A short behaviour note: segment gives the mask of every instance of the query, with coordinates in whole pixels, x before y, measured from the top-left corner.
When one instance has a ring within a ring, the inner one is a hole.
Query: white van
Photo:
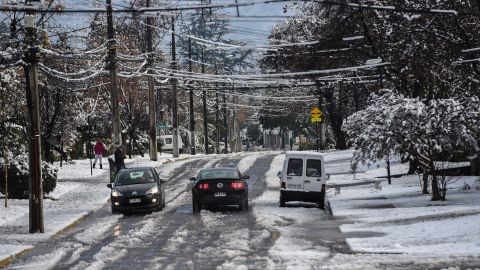
[[[162,151],[169,152],[169,151],[173,151],[173,135],[162,135],[158,137],[159,140],[162,144]],[[183,147],[184,147],[183,142],[180,135],[178,135],[178,142],[179,152],[181,152]]]
[[[325,205],[326,181],[330,178],[325,172],[325,167],[324,158],[321,154],[314,152],[288,151],[286,154],[283,170],[277,173],[281,180],[280,199],[280,207],[284,207],[286,202],[291,201],[299,201],[317,203],[319,208],[324,209]]]

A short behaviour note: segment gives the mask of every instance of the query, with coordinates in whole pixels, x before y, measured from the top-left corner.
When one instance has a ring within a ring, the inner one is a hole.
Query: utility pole
[[[234,95],[233,98],[233,104],[234,108],[233,109],[232,130],[232,134],[235,139],[234,143],[232,146],[232,151],[237,152],[241,152],[241,147],[240,130],[237,112],[237,108],[236,106],[238,102],[238,95],[234,94],[236,93],[235,84],[232,84],[232,90]]]
[[[9,164],[8,157],[8,150],[6,146],[4,149],[4,169],[3,167],[4,173],[4,190],[3,192],[5,196],[5,197],[4,205],[6,209],[8,206],[8,168]]]
[[[209,146],[208,139],[208,121],[207,98],[207,92],[204,87],[202,94],[203,111],[204,129],[204,134],[205,142],[204,140],[205,154],[207,155],[209,154],[208,147]],[[204,53],[202,48],[202,58],[201,56],[202,62],[202,73],[205,73],[204,62]]]
[[[227,102],[227,98],[225,92],[223,95],[223,107],[224,113],[223,111],[224,117],[223,121],[224,127],[224,139],[225,149],[227,153],[229,148],[228,141],[228,123],[227,119],[228,115]]]
[[[43,192],[42,181],[41,158],[40,115],[40,108],[38,82],[38,61],[37,57],[38,49],[36,45],[37,39],[36,35],[35,16],[34,12],[28,12],[25,16],[25,27],[27,43],[27,49],[25,59],[26,65],[24,66],[26,78],[26,95],[30,122],[29,131],[30,161],[29,190],[29,233],[44,233],[43,206]],[[34,4],[34,1],[29,1],[28,4]]]
[[[323,113],[322,117],[322,121],[319,123],[317,123],[317,129],[319,133],[317,136],[319,136],[319,143],[317,143],[317,151],[320,150],[325,150],[325,128],[326,116],[325,111],[323,107],[323,97],[319,90],[318,96],[319,94],[318,104],[319,108]]]
[[[110,78],[110,86],[112,109],[112,123],[113,131],[112,138],[114,143],[113,148],[117,147],[122,145],[121,130],[119,110],[118,87],[117,69],[116,58],[116,46],[115,33],[113,25],[113,13],[111,0],[106,0],[107,16],[107,30],[108,44],[107,69],[109,70]]]
[[[207,92],[204,87],[202,94],[203,112],[203,117],[204,123],[203,121],[204,129],[204,140],[205,154],[207,155],[209,154],[208,147],[209,146],[208,141],[208,123],[207,96]],[[204,51],[202,48],[201,55],[201,62],[202,62],[201,66],[201,70],[202,74],[205,73],[205,69],[204,60],[205,62],[204,55]],[[204,17],[204,9],[201,10],[202,14],[202,22],[206,25]],[[201,37],[205,38],[204,31]]]
[[[190,141],[191,148],[190,152],[192,156],[196,154],[195,145],[195,129],[194,108],[194,98],[193,100],[194,95],[193,91],[193,87],[191,87],[189,92],[190,118]],[[192,65],[192,55],[191,48],[192,50],[191,38],[189,38],[189,72],[193,72]]]
[[[173,129],[173,157],[178,157],[179,155],[178,142],[178,124],[177,89],[177,79],[173,78],[172,81],[172,89],[173,105],[172,103],[173,111],[172,115],[173,125],[172,123]],[[172,42],[171,46],[172,52],[171,58],[172,56],[172,70],[176,71],[177,69],[176,55],[175,32],[175,18],[173,17],[171,18],[172,28]]]
[[[148,16],[146,20],[147,22],[146,34],[147,42],[147,60],[148,86],[149,90],[148,94],[149,112],[149,118],[150,156],[150,160],[154,161],[158,161],[157,141],[156,122],[156,98],[154,86],[155,86],[152,68],[153,68],[154,64],[153,42],[152,25],[153,21],[151,16]],[[146,0],[146,8],[150,7],[150,0]]]
[[[219,101],[218,84],[219,83],[215,82],[215,120],[216,142],[216,153],[219,154],[220,152],[220,139],[219,120]],[[215,68],[215,74],[218,75],[218,68],[216,63]]]

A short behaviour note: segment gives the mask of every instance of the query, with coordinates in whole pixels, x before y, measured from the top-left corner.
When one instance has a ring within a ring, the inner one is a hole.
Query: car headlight
[[[114,190],[113,192],[112,190],[111,196],[114,197],[120,197],[123,195],[119,192]]]
[[[155,186],[151,188],[146,192],[147,195],[151,194],[155,194],[159,193],[159,190],[157,186]]]

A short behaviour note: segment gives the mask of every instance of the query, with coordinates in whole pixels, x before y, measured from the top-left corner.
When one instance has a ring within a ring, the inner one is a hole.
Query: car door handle
[[[287,177],[288,180],[291,180],[293,178],[291,177]]]
[[[321,178],[320,178],[318,179],[317,180],[317,181],[321,181]]]
[[[305,183],[309,183],[311,182],[307,180],[305,181],[303,182]]]

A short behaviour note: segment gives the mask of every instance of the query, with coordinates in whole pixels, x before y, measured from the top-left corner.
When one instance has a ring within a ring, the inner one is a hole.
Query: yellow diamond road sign
[[[318,122],[322,122],[322,118],[323,114],[321,110],[317,107],[316,107],[312,109],[310,113],[311,121],[314,123]]]

